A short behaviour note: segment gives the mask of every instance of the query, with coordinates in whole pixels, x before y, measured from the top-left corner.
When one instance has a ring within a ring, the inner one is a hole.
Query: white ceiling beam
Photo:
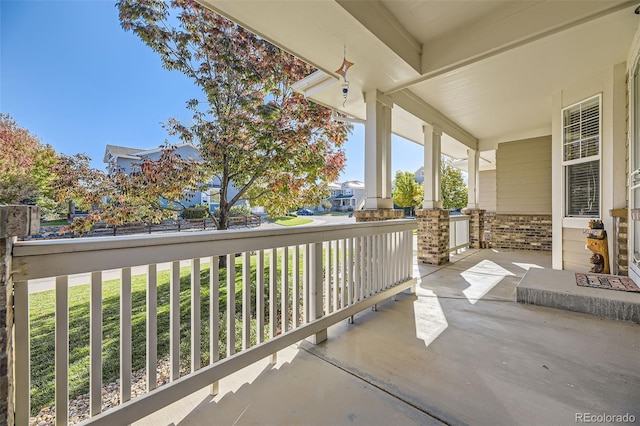
[[[414,85],[478,62],[523,46],[619,11],[637,5],[637,1],[619,1],[612,2],[610,7],[593,12],[564,23],[536,32],[522,36],[520,28],[512,24],[510,28],[495,28],[482,34],[478,33],[463,33],[448,36],[424,45],[422,52],[421,76],[381,89],[386,93],[391,93],[405,89]]]
[[[445,133],[471,149],[478,150],[478,139],[447,117],[437,109],[427,103],[407,89],[390,94],[392,102],[426,123],[440,128]]]
[[[366,28],[416,71],[421,73],[421,66],[422,46],[403,26],[383,4],[379,0],[369,1],[337,0],[335,1],[356,19]]]

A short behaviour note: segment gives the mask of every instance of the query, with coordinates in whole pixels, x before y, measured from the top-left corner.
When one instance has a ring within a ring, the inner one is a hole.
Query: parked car
[[[297,215],[301,216],[305,216],[314,215],[314,213],[312,210],[306,209],[301,209],[297,211]]]

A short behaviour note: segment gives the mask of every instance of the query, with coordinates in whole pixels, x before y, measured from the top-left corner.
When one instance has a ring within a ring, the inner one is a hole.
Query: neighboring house
[[[103,161],[107,164],[107,171],[110,172],[120,169],[126,172],[130,172],[133,165],[144,159],[148,159],[155,160],[159,159],[162,153],[162,147],[145,150],[128,147],[112,145],[107,145]],[[210,211],[214,211],[220,204],[220,182],[218,178],[215,178],[207,184],[208,189],[204,191],[190,191],[186,197],[181,201],[187,206],[194,206],[204,204],[209,206]],[[176,150],[175,153],[184,159],[193,159],[201,161],[201,156],[197,148],[191,144],[187,143],[175,145]],[[232,198],[239,192],[232,184],[228,192],[228,199]],[[240,200],[237,205],[247,204],[247,200]]]
[[[366,196],[366,190],[363,182],[356,180],[330,184],[331,196],[328,200],[332,205],[332,209],[338,211],[354,211],[360,208]]]

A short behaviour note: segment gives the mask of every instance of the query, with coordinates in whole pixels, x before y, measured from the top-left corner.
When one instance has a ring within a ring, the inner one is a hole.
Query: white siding
[[[586,236],[582,229],[572,228],[563,228],[563,269],[579,272],[588,272],[591,267],[589,260],[592,254],[586,247]]]
[[[552,197],[551,192],[552,171],[551,166],[551,136],[534,138],[499,144],[496,156],[496,212],[500,214],[551,214]]]
[[[487,171],[480,171],[479,176],[479,189],[478,200],[479,208],[487,211],[494,212],[496,211],[496,170],[489,170]]]

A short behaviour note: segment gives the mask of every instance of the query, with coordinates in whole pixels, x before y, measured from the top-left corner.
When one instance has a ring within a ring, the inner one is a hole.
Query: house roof
[[[361,189],[365,189],[365,185],[362,181],[354,180],[352,181],[346,181],[342,184],[342,188]]]
[[[112,159],[125,157],[126,158],[138,159],[140,158],[137,154],[143,151],[139,148],[135,148],[108,144],[106,147],[103,162],[108,163],[114,160]]]
[[[638,24],[638,17],[634,12],[637,2],[620,0],[568,1],[394,1],[309,0],[304,2],[247,0],[239,2],[224,0],[198,0],[313,65],[325,76],[316,75],[302,91],[311,99],[357,119],[366,119],[365,93],[378,93],[392,100],[392,129],[394,133],[420,144],[424,141],[423,124],[430,124],[443,129],[442,152],[456,159],[467,157],[467,148],[489,151],[495,150],[499,142],[551,135],[552,99],[556,94],[625,61]],[[342,62],[344,53],[354,65],[348,70],[349,91],[346,103],[341,92],[342,79],[335,71]]]
[[[103,162],[108,163],[118,158],[138,159],[160,151],[165,147],[161,146],[149,149],[134,148],[114,145],[107,145],[106,148]],[[197,152],[198,152],[197,148],[193,145],[189,143],[183,143],[175,145],[176,149],[187,147],[193,148]]]

